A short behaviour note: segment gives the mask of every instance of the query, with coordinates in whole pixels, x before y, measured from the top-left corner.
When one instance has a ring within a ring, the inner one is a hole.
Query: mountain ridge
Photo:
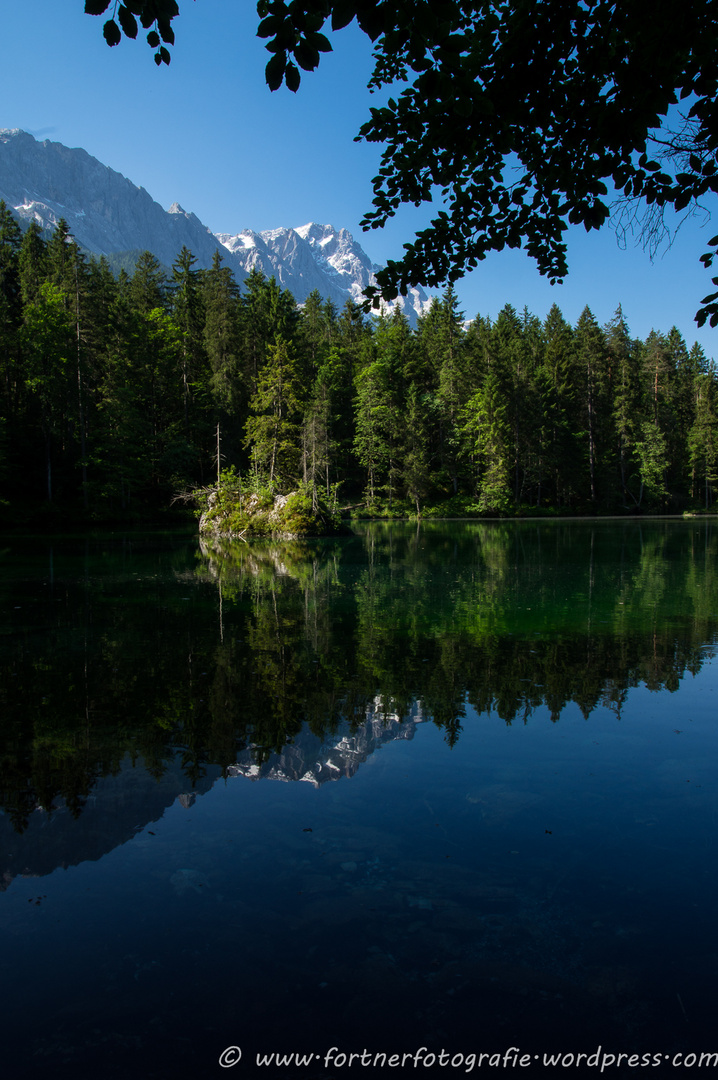
[[[183,245],[191,251],[200,267],[209,267],[217,250],[241,285],[252,269],[258,269],[289,291],[301,305],[314,289],[341,309],[347,300],[359,303],[366,286],[373,283],[378,269],[348,230],[314,222],[295,227],[283,227],[257,232],[248,228],[236,233],[214,233],[193,213],[187,211],[176,201],[166,211],[146,191],[81,148],[71,148],[50,140],[39,141],[20,129],[0,128],[0,197],[25,227],[33,220],[48,232],[64,217],[77,244],[95,256],[122,256],[134,251],[150,250],[164,266],[171,266]],[[420,287],[397,301],[413,326],[431,301]]]

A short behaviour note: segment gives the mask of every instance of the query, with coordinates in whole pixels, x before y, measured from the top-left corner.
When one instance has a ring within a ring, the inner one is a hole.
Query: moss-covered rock
[[[209,493],[198,525],[201,535],[246,539],[265,537],[288,540],[309,537],[340,535],[351,531],[341,523],[337,511],[329,508],[324,500],[311,492],[310,488],[300,488],[286,495],[272,495],[266,491],[244,494],[237,489],[219,488]]]

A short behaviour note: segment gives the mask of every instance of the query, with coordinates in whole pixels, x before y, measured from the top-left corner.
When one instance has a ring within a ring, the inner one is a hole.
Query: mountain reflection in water
[[[718,606],[716,525],[697,521],[372,524],[348,540],[252,545],[156,535],[7,542],[0,565],[0,858],[3,864],[6,985],[13,985],[11,1065],[26,1076],[212,1075],[224,1046],[243,1045],[243,1075],[339,1077],[352,1071],[324,1060],[324,1051],[478,1051],[573,1052],[673,1053],[712,1051],[716,797],[713,657]],[[256,1052],[316,1053],[311,1066],[256,1067]],[[41,1016],[33,1004],[41,969],[45,1004]],[[607,1075],[636,1075],[625,1061]],[[403,1073],[376,1063],[368,1074]]]

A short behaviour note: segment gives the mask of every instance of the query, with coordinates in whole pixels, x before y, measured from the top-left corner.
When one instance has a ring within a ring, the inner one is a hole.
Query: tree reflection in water
[[[36,806],[50,807],[60,800],[79,815],[97,777],[116,773],[125,757],[141,758],[156,777],[179,760],[189,786],[199,781],[210,764],[226,768],[249,751],[258,765],[306,730],[325,742],[344,724],[355,731],[378,712],[408,718],[418,701],[422,714],[443,729],[448,744],[459,743],[467,706],[508,723],[525,723],[544,705],[555,723],[569,701],[587,717],[601,704],[619,714],[630,687],[674,690],[687,672],[695,674],[712,654],[718,604],[715,568],[718,536],[713,522],[599,522],[367,524],[352,540],[245,544],[235,541],[176,544],[165,552],[149,540],[87,542],[80,573],[67,541],[54,552],[53,582],[13,578],[3,582],[6,610],[31,609],[35,624],[14,619],[2,653],[1,804],[20,830]]]
[[[32,957],[23,964],[11,937],[5,961],[12,973],[15,1031],[54,1064],[69,1062],[67,1075],[123,1076],[139,1046],[143,1076],[204,1075],[241,1029],[263,1049],[415,1049],[422,1043],[464,1051],[521,1047],[632,1050],[710,1049],[713,864],[710,681],[703,678],[716,636],[716,528],[709,521],[371,524],[347,540],[250,545],[143,536],[10,544],[0,581],[0,784],[5,914]],[[41,1031],[33,1020],[33,963],[42,966],[46,1005]],[[691,696],[689,676],[701,673],[704,697]],[[246,783],[241,777],[304,781],[290,784]]]

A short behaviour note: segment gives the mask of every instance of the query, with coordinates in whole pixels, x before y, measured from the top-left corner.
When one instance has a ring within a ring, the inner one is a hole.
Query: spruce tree
[[[718,482],[718,385],[715,368],[697,374],[694,381],[694,420],[688,435],[687,443],[691,472],[691,495],[696,502],[702,501],[704,509],[708,510],[715,501],[715,487]]]
[[[641,383],[640,354],[635,344],[631,339],[620,305],[613,318],[604,329],[612,389],[612,413],[617,445],[616,452],[623,507],[639,503],[639,492],[634,490],[631,481],[637,471],[637,446],[640,436],[641,412]]]
[[[544,434],[545,472],[550,481],[551,500],[556,507],[572,504],[579,486],[580,478],[578,434],[580,427],[577,416],[577,378],[572,329],[563,316],[558,306],[553,304],[542,327],[543,349],[541,368],[539,375],[539,390]]]
[[[462,413],[464,436],[470,441],[477,469],[475,489],[481,511],[494,514],[504,512],[511,505],[511,429],[505,388],[497,372],[491,370],[480,387],[472,396]]]
[[[183,245],[173,265],[170,283],[169,308],[172,320],[181,337],[179,372],[181,378],[184,420],[184,438],[196,454],[202,480],[204,481],[204,467],[216,441],[212,438],[213,428],[208,412],[211,399],[210,388],[211,375],[204,347],[204,330],[205,312],[200,284],[202,273],[196,268],[197,258]]]
[[[41,285],[34,301],[24,307],[23,346],[26,385],[37,406],[39,433],[43,443],[44,473],[44,486],[47,502],[53,503],[56,495],[58,458],[62,462],[63,437],[67,426],[71,363],[73,348],[73,330],[71,317],[66,309],[64,294],[57,286],[47,283]]]
[[[240,449],[241,443],[240,431],[247,414],[247,382],[240,355],[240,291],[231,268],[222,265],[222,258],[219,251],[215,251],[211,268],[202,275],[200,288],[204,313],[203,346],[210,370],[210,391],[218,422],[221,426],[221,439],[234,457]]]
[[[273,276],[268,280],[262,272],[253,268],[243,283],[240,304],[240,332],[242,361],[248,376],[250,394],[254,393],[257,387],[261,369],[268,357],[268,349],[279,335],[285,342],[293,342],[298,331],[299,314],[292,294],[287,290],[282,290]]]
[[[12,327],[17,328],[21,319],[21,298],[19,256],[22,239],[22,232],[4,201],[0,200],[0,333],[6,332]]]
[[[368,508],[374,506],[381,482],[385,480],[392,455],[396,418],[387,364],[377,357],[376,344],[367,342],[363,352],[363,363],[356,377],[355,420],[356,430],[354,447],[357,459],[365,471],[366,480],[365,495]]]
[[[467,366],[468,356],[464,347],[464,313],[460,311],[454,288],[450,285],[445,291],[440,302],[432,306],[427,321],[420,327],[419,342],[428,359],[433,375],[431,386],[421,382],[416,385],[417,400],[422,399],[427,409],[426,423],[434,412],[436,427],[436,451],[439,469],[439,481],[448,486],[452,494],[457,494],[462,476],[462,453],[459,417],[468,395]],[[424,443],[431,434],[425,425]]]
[[[611,442],[607,353],[605,337],[590,309],[585,307],[576,325],[574,337],[577,373],[580,379],[578,395],[583,436],[583,449],[587,465],[587,500],[596,509],[600,503],[607,504],[610,489],[608,477],[610,469],[606,456]]]
[[[37,222],[32,221],[25,232],[22,239],[19,256],[19,268],[21,292],[23,304],[32,303],[37,296],[40,286],[46,279],[47,253],[47,245],[42,235],[42,231]]]
[[[73,241],[67,221],[63,218],[59,218],[47,244],[46,280],[65,292],[70,293],[72,289],[73,276],[73,268],[70,250],[70,246]]]
[[[20,229],[4,202],[0,199],[0,356],[1,386],[7,409],[13,408],[13,400],[16,396],[18,352],[17,332],[22,320],[22,308],[19,259],[22,236]]]
[[[129,282],[128,301],[133,311],[142,316],[148,316],[153,309],[165,310],[167,301],[168,285],[165,273],[158,259],[150,251],[143,251],[139,257],[136,263],[134,272]]]
[[[256,392],[250,400],[250,416],[246,425],[245,443],[249,450],[256,475],[271,484],[290,485],[300,476],[300,433],[302,409],[302,389],[298,374],[298,365],[296,355],[290,343],[278,335],[275,344],[268,346],[268,358],[261,371]]]
[[[19,227],[4,202],[0,199],[0,476],[6,474],[9,457],[8,448],[20,434],[21,422],[22,378],[20,366],[20,345],[18,333],[22,318],[22,311],[19,266],[19,253],[22,235]]]

